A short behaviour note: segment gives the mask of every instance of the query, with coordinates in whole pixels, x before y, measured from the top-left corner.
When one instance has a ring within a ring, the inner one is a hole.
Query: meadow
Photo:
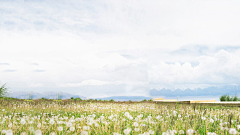
[[[24,100],[12,100],[0,99],[0,122],[1,134],[12,135],[121,135],[187,135],[217,135],[239,134],[240,129],[239,118],[240,113],[239,108],[235,107],[211,106],[199,106],[188,104],[164,104],[151,101],[135,102],[94,101],[94,100],[83,101],[71,100]]]

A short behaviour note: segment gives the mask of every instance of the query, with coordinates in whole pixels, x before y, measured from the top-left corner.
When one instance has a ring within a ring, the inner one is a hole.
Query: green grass
[[[186,132],[191,130],[195,131],[195,135],[207,135],[207,133],[212,132],[220,135],[229,134],[227,130],[221,130],[221,128],[232,128],[238,130],[239,122],[240,109],[236,107],[210,106],[200,105],[181,104],[175,103],[169,104],[150,102],[145,103],[141,102],[137,103],[126,102],[122,103],[113,102],[90,102],[69,100],[66,105],[62,102],[40,100],[40,101],[33,100],[32,102],[20,101],[16,100],[13,104],[12,101],[1,99],[4,100],[0,106],[0,119],[2,122],[0,126],[0,135],[5,130],[10,130],[15,135],[20,135],[25,132],[26,134],[33,135],[35,132],[40,131],[45,135],[49,135],[54,132],[58,135],[68,135],[66,134],[78,135],[85,130],[90,135],[96,135],[121,134],[123,135],[129,132],[129,135],[149,134],[154,135],[160,135],[172,132],[176,134],[180,134],[180,132],[185,132],[182,134],[186,135]],[[61,131],[57,130],[60,127],[64,129]],[[73,127],[73,131],[69,129]],[[29,130],[34,128],[34,131]]]

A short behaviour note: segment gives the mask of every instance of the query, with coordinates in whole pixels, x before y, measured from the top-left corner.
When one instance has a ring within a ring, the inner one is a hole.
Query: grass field
[[[28,135],[32,134],[39,135],[72,135],[76,134],[87,135],[104,135],[102,134],[109,135],[129,134],[136,135],[183,135],[187,134],[210,135],[239,134],[239,114],[240,112],[238,107],[218,107],[196,106],[184,104],[162,104],[149,101],[147,102],[126,102],[122,103],[116,102],[103,102],[95,101],[91,102],[85,101],[75,101],[71,100],[67,101],[57,100],[53,101],[47,100],[39,100],[35,101],[31,100],[8,100],[0,99],[0,122],[1,134],[12,135]]]

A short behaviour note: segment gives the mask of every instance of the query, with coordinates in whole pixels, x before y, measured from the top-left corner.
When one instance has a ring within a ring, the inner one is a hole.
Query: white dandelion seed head
[[[71,122],[67,122],[66,125],[67,127],[71,127],[72,125],[72,123]]]
[[[86,131],[82,131],[80,135],[88,135],[88,132]]]
[[[70,127],[70,131],[74,131],[75,129],[75,127]]]
[[[23,132],[19,135],[27,135],[27,133],[25,132]]]
[[[58,126],[58,131],[63,131],[63,127],[61,125],[59,128]]]
[[[42,135],[42,134],[41,130],[36,130],[35,133],[35,135]]]
[[[237,130],[234,128],[230,128],[229,130],[229,134],[235,134],[233,135],[237,134]]]
[[[179,133],[180,134],[184,134],[184,130],[180,130]]]
[[[54,132],[51,132],[50,135],[58,135]]]
[[[124,129],[123,133],[124,131],[124,134],[130,134],[131,130],[130,128],[126,128],[128,129]]]
[[[91,128],[88,126],[83,126],[83,130],[89,130]]]
[[[188,129],[186,133],[190,135],[194,133],[194,130],[192,129]]]

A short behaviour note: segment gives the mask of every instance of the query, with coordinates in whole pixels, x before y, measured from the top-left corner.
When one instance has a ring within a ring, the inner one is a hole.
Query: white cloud
[[[55,88],[61,86],[72,88],[73,87],[98,86],[103,88],[95,88],[103,93],[109,93],[113,88],[113,86],[124,89],[121,94],[147,93],[150,88],[186,88],[207,87],[212,85],[225,84],[239,84],[239,58],[238,51],[240,42],[239,38],[240,34],[239,1],[190,1],[186,0],[178,1],[133,0],[129,1],[113,1],[109,0],[99,1],[69,0],[59,0],[57,1],[0,1],[0,47],[0,63],[5,63],[0,65],[0,81],[9,82],[10,87],[48,87]],[[232,46],[232,49],[219,51],[219,46],[227,47]]]
[[[78,87],[86,85],[105,85],[110,84],[110,82],[97,80],[85,80],[79,83],[72,83],[62,84],[58,85],[61,87]]]
[[[240,67],[240,62],[239,57],[240,59],[239,51],[237,51],[233,53],[228,52],[224,50],[220,50],[219,52],[212,56],[202,56],[198,57],[199,63],[199,65],[193,67],[189,62],[185,62],[184,64],[181,64],[177,62],[173,64],[167,64],[164,62],[162,62],[156,65],[153,65],[149,70],[149,75],[150,83],[156,87],[162,88],[164,86],[168,88],[181,87],[180,85],[182,85],[186,88],[193,87],[195,84],[195,88],[201,87],[199,86],[202,85],[206,87],[206,85],[220,85],[235,84],[239,84],[240,74],[239,75],[240,70],[239,65]]]

